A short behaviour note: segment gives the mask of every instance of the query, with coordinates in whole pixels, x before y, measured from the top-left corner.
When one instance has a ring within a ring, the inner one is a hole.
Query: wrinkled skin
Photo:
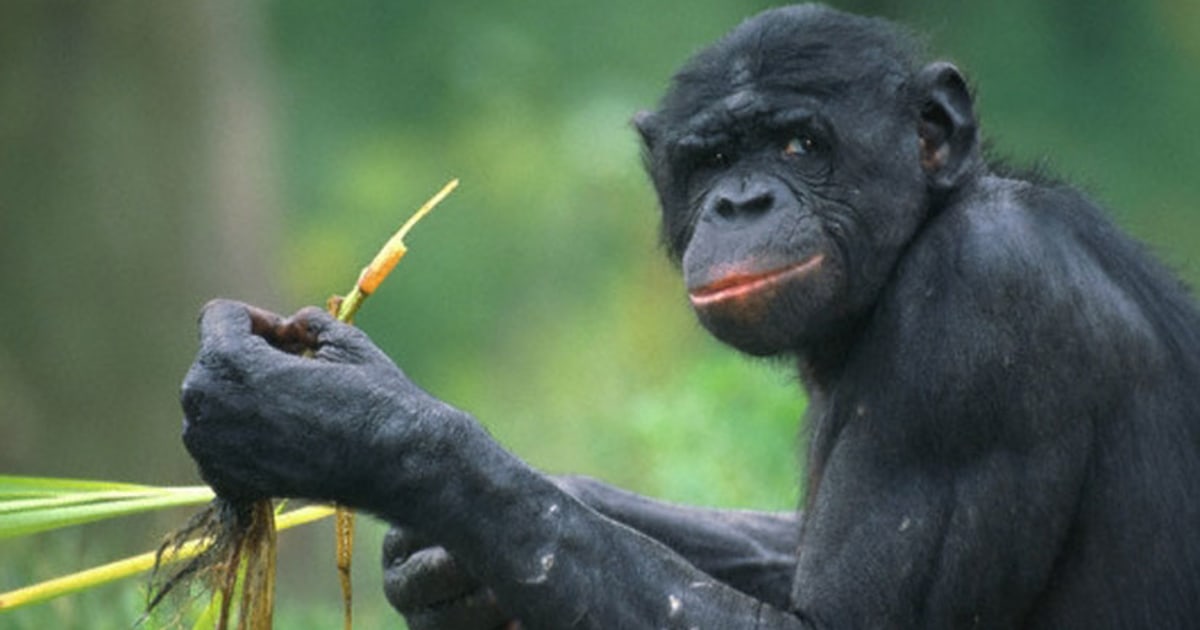
[[[386,597],[417,629],[576,628],[1189,628],[1200,615],[1200,315],[1179,281],[1109,223],[1094,203],[1065,185],[998,171],[981,158],[972,98],[960,71],[948,63],[917,64],[907,35],[885,22],[807,6],[773,10],[748,21],[686,64],[657,109],[635,117],[662,212],[664,244],[680,268],[696,316],[712,334],[744,353],[795,359],[808,394],[807,492],[803,511],[779,514],[701,509],[652,501],[589,479],[543,475],[497,444],[474,419],[418,388],[360,332],[312,308],[286,319],[242,304],[216,301],[202,312],[200,352],[184,383],[185,442],[206,480],[224,495],[246,499],[282,495],[332,501],[374,514],[396,525],[384,547]]]

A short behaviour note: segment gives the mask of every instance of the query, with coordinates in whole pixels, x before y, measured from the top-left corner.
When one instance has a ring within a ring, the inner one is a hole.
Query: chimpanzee
[[[310,308],[288,319],[233,302],[213,302],[202,312],[200,355],[184,381],[185,443],[211,485],[230,497],[290,496],[333,501],[378,515],[397,526],[385,544],[386,595],[415,628],[1185,628],[1200,625],[1200,313],[1180,282],[1109,222],[1095,204],[1067,185],[997,167],[982,157],[970,89],[951,63],[919,64],[913,38],[885,21],[848,15],[816,5],[769,10],[747,21],[683,66],[656,111],[635,117],[662,210],[665,249],[680,266],[693,309],[712,335],[751,355],[794,357],[809,396],[808,486],[802,511],[785,514],[708,510],[660,503],[581,478],[557,478],[538,472],[496,443],[473,418],[420,390],[360,332]],[[289,353],[301,346],[315,350],[315,359]]]

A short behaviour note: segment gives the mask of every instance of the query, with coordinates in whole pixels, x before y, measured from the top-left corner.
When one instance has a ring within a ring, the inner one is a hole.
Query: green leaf
[[[107,501],[114,501],[154,496],[164,494],[161,492],[100,491],[96,492],[71,493],[52,496],[39,496],[32,498],[0,499],[0,516],[15,512],[62,507]]]
[[[151,486],[117,482],[71,479],[0,475],[0,500],[15,497],[25,497],[48,496],[84,492],[121,491],[143,491],[155,488]]]
[[[142,492],[127,491],[113,494],[111,490],[92,493],[67,492],[42,499],[28,497],[46,496],[45,492],[10,495],[24,498],[0,502],[0,539],[25,535],[122,516],[180,506],[206,503],[214,497],[212,490],[204,486],[161,488],[142,486]],[[42,485],[43,490],[51,485]],[[76,489],[80,486],[68,486]]]

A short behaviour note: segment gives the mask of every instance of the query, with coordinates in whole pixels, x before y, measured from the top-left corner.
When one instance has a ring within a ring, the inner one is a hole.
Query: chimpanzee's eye
[[[799,136],[791,138],[783,150],[785,154],[791,156],[802,156],[814,153],[817,149],[817,143],[812,137],[806,136]]]
[[[691,134],[680,139],[675,146],[675,151],[679,162],[689,164],[694,168],[706,171],[712,169],[722,169],[728,167],[733,160],[731,147],[727,137],[696,134]]]

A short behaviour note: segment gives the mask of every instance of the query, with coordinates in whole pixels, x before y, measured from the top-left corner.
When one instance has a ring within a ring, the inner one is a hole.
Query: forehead
[[[822,7],[802,6],[771,10],[747,21],[719,41],[695,56],[677,73],[659,111],[670,121],[688,126],[711,123],[715,118],[752,119],[791,109],[813,109],[832,102],[879,102],[861,98],[882,88],[892,93],[912,75],[912,46],[907,35],[885,21],[839,13]]]
[[[821,113],[824,104],[820,99],[800,93],[788,94],[768,94],[753,86],[746,86],[716,100],[702,105],[689,115],[677,121],[673,130],[676,142],[683,144],[695,143],[704,144],[710,140],[741,134],[751,130],[763,131],[801,126],[811,121]]]

